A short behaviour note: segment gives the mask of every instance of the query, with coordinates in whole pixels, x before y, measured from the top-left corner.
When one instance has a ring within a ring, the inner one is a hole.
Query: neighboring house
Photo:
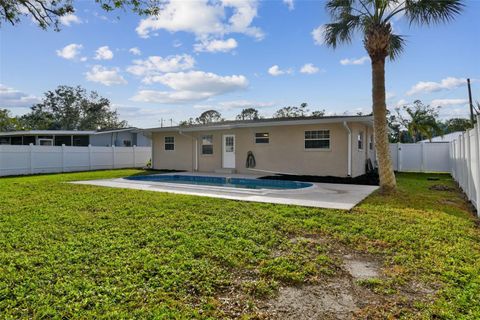
[[[116,130],[100,131],[86,131],[64,130],[40,130],[22,131],[0,132],[0,145],[28,145],[30,144],[48,146],[86,146],[90,145],[95,146],[151,146],[151,140],[147,134],[143,133],[140,129],[134,128],[125,128]]]
[[[373,162],[375,158],[373,139],[373,116],[333,116],[331,117],[314,117],[265,119],[241,121],[227,121],[201,125],[154,128],[143,130],[152,134],[152,161],[153,169],[170,169],[209,172],[267,173],[285,173],[285,174],[351,177],[359,176],[366,172],[366,163],[369,158]],[[247,157],[250,151],[255,160],[255,167],[247,167]]]
[[[440,143],[451,142],[455,140],[456,139],[458,139],[459,135],[463,134],[463,132],[461,131],[456,131],[458,132],[454,132],[441,136],[433,137],[431,140],[431,141],[428,139],[422,140],[416,143]]]

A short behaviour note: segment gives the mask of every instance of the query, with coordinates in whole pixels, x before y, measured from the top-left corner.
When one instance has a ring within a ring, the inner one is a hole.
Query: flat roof
[[[159,127],[144,129],[141,131],[152,132],[184,131],[186,132],[212,130],[219,130],[241,128],[274,126],[297,125],[332,123],[353,122],[360,122],[373,125],[373,115],[363,116],[346,116],[305,117],[285,118],[270,118],[254,120],[237,120],[217,122],[206,124],[198,124],[182,126],[163,127]]]
[[[20,136],[27,135],[88,135],[96,133],[96,131],[86,131],[66,130],[30,130],[26,131],[16,131],[4,132],[0,132],[0,136],[17,136],[22,135]]]
[[[128,128],[114,129],[102,131],[88,130],[81,131],[79,130],[36,130],[18,131],[0,132],[0,136],[7,136],[40,135],[94,135],[111,133],[115,132],[132,131],[138,132],[142,130],[135,127],[130,127]]]

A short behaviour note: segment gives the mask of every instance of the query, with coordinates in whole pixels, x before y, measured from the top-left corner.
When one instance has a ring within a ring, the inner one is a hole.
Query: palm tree
[[[409,117],[405,117],[402,113],[400,108],[396,108],[398,119],[408,131],[414,143],[424,138],[431,140],[434,136],[443,135],[442,129],[437,119],[439,114],[438,109],[440,108],[434,108],[424,104],[419,100],[415,100],[412,106],[405,106],[401,109]]]
[[[374,122],[375,145],[379,162],[380,188],[385,193],[390,193],[396,191],[396,182],[389,150],[388,139],[387,114],[385,92],[385,61],[387,57],[393,60],[403,51],[405,44],[404,38],[400,35],[393,33],[391,22],[393,18],[404,16],[411,24],[428,25],[452,20],[464,8],[463,0],[329,0],[325,6],[333,21],[325,25],[324,36],[326,45],[335,48],[341,43],[350,43],[355,33],[360,32],[363,36],[364,46],[371,60],[372,70],[372,95]]]

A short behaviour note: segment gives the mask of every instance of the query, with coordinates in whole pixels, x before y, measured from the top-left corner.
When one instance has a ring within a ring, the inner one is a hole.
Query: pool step
[[[215,169],[214,171],[215,173],[226,174],[232,174],[236,173],[236,169],[232,168],[222,168],[220,169]]]

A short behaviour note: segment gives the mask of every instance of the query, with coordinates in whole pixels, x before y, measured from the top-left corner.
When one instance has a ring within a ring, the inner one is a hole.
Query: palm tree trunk
[[[382,193],[393,193],[396,189],[396,181],[394,173],[390,154],[388,136],[387,115],[385,89],[385,58],[375,59],[372,58],[372,96],[373,104],[374,126],[375,145],[379,164],[379,169],[380,187]]]

